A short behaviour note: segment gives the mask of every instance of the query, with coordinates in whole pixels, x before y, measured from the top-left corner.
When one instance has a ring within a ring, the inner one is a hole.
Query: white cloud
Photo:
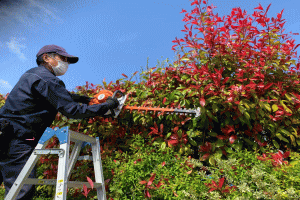
[[[36,11],[31,8],[28,9],[28,12],[32,15],[38,15],[41,20],[46,23],[49,24],[49,21],[55,21],[60,22],[62,21],[61,17],[60,19],[56,13],[55,15],[56,10],[50,6],[46,4],[39,1],[33,0],[28,0],[30,4],[29,3],[30,7],[36,8]]]
[[[16,21],[22,24],[28,28],[28,26],[30,27],[34,27],[41,23],[44,23],[48,24],[53,23],[62,22],[62,19],[58,17],[59,16],[55,13],[57,12],[54,8],[47,4],[42,1],[32,0],[25,0],[9,5],[10,4],[5,5],[5,4],[0,7],[0,17],[2,22],[10,24],[12,21]]]
[[[1,94],[5,94],[9,92],[13,89],[12,85],[11,85],[6,81],[2,79],[0,79],[0,92]]]
[[[24,54],[22,53],[21,48],[26,48],[26,46],[21,44],[20,43],[15,37],[12,37],[9,42],[6,42],[6,44],[10,51],[15,54],[22,60],[26,60],[26,58]],[[20,39],[23,40],[24,40],[24,38]]]

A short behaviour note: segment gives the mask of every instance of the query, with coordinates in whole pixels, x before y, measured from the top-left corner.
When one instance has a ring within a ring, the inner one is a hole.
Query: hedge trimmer
[[[117,98],[119,102],[120,105],[116,109],[110,110],[104,115],[106,116],[110,116],[116,118],[118,116],[122,109],[128,110],[131,112],[134,110],[140,111],[151,112],[165,113],[169,114],[170,113],[174,113],[182,115],[190,115],[195,114],[196,118],[200,116],[201,112],[200,113],[200,108],[194,109],[168,108],[152,107],[148,107],[128,106],[124,106],[124,104],[127,98],[127,95],[123,94],[120,90],[115,91],[112,95],[112,92],[106,90],[102,90],[97,94],[94,97],[91,104],[98,103],[103,103],[110,96],[112,96],[112,98],[116,98],[117,93],[118,94],[122,95],[121,96],[120,98]]]

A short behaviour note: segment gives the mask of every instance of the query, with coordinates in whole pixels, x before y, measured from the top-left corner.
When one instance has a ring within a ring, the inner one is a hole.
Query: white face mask
[[[55,67],[51,65],[54,72],[56,76],[60,76],[65,74],[68,69],[68,62],[66,62],[54,59],[58,62],[58,65]]]

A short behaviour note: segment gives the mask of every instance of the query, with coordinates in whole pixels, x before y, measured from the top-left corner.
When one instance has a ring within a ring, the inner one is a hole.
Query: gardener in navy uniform
[[[0,110],[0,128],[2,133],[0,136],[0,154],[1,152],[0,163],[1,176],[5,189],[5,197],[26,163],[46,128],[51,125],[58,111],[69,118],[81,119],[96,116],[103,116],[108,110],[118,107],[119,103],[116,99],[109,98],[105,103],[89,106],[88,104],[91,99],[87,97],[69,93],[66,89],[64,83],[57,77],[65,74],[69,65],[77,62],[79,58],[68,54],[64,48],[54,45],[46,45],[36,54],[38,67],[33,68],[24,73],[18,82],[7,97],[5,104]],[[35,187],[31,185],[24,185],[16,199],[32,199],[35,191]],[[29,177],[35,178],[36,169],[34,168]]]

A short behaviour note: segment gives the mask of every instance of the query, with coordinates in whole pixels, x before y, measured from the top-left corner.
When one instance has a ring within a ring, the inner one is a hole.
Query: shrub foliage
[[[68,119],[58,113],[52,127],[70,126],[71,130],[94,136],[100,137],[102,159],[109,167],[104,166],[107,191],[121,198],[130,197],[123,191],[130,191],[130,195],[134,194],[147,197],[158,194],[177,197],[186,195],[197,196],[197,190],[202,191],[202,187],[220,197],[227,198],[227,193],[234,194],[239,191],[253,191],[258,187],[268,189],[264,186],[249,184],[249,188],[235,185],[242,184],[233,181],[232,172],[228,172],[212,182],[200,182],[200,174],[194,176],[199,187],[193,189],[193,194],[189,194],[184,185],[180,189],[178,185],[171,186],[172,170],[182,173],[180,181],[188,180],[194,182],[188,176],[191,172],[185,168],[179,169],[174,165],[161,163],[173,162],[171,157],[161,156],[155,160],[151,152],[145,151],[149,157],[137,156],[138,145],[133,148],[136,137],[142,138],[145,146],[162,153],[171,149],[174,154],[195,160],[206,167],[190,165],[186,160],[181,164],[202,173],[207,173],[209,167],[220,167],[220,159],[229,160],[240,151],[258,149],[263,154],[255,161],[268,162],[273,159],[273,167],[289,164],[282,159],[289,159],[289,151],[298,149],[300,144],[299,115],[300,102],[299,97],[300,85],[298,71],[300,66],[297,60],[297,47],[291,33],[286,35],[284,28],[285,21],[282,17],[283,10],[274,17],[268,18],[269,5],[265,10],[260,4],[251,15],[239,8],[233,8],[229,15],[221,17],[213,13],[214,7],[208,5],[206,1],[196,0],[191,3],[193,7],[190,13],[182,9],[185,14],[183,20],[186,24],[182,31],[186,33],[184,38],[175,38],[172,49],[177,52],[178,59],[170,64],[154,67],[140,73],[141,81],[137,83],[131,79],[138,73],[136,72],[129,78],[123,73],[124,78],[108,84],[103,79],[103,85],[94,85],[87,82],[85,86],[77,86],[75,93],[92,97],[103,89],[113,91],[120,90],[129,96],[125,105],[201,109],[201,116],[197,118],[190,116],[161,113],[147,113],[138,111],[130,112],[124,109],[117,119],[98,117],[81,120]],[[40,160],[41,177],[56,178],[57,158],[43,155]],[[80,180],[85,181],[87,176],[93,178],[92,164],[85,161],[77,162],[75,169],[76,173],[71,176],[71,180]],[[267,160],[266,148],[284,150],[284,154],[273,152]],[[47,148],[57,147],[59,141],[53,137]],[[253,175],[249,170],[243,180],[247,183]],[[81,154],[91,154],[91,148],[87,145]],[[268,191],[262,198],[276,194]],[[154,159],[152,165],[144,160]],[[286,185],[294,185],[290,178]],[[138,190],[126,186],[133,184]],[[117,174],[115,168],[124,170]],[[159,189],[164,192],[158,193],[152,191]],[[287,195],[295,195],[292,190]],[[79,194],[77,189],[73,197]],[[257,175],[257,180],[263,175]],[[135,159],[133,164],[130,159]]]

